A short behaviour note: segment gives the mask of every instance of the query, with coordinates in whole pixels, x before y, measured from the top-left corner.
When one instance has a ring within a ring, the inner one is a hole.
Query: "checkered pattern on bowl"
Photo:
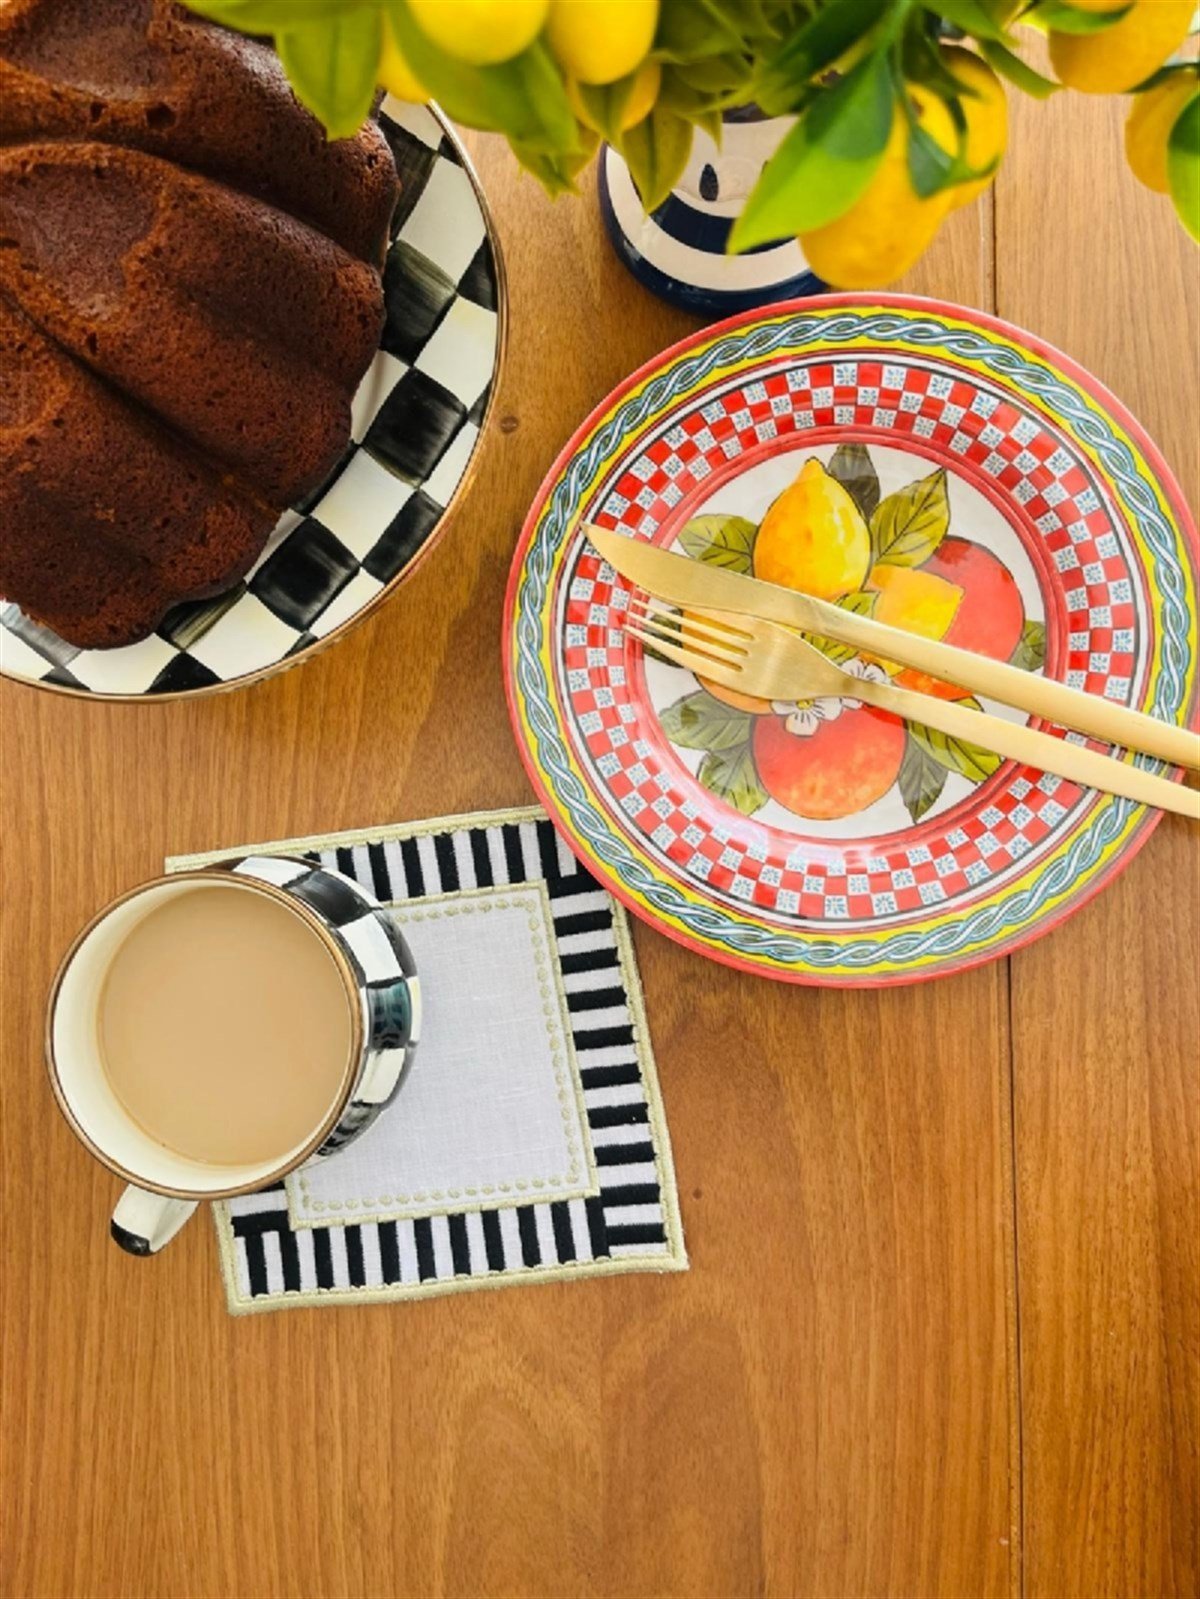
[[[489,404],[500,357],[504,308],[498,249],[465,156],[444,122],[433,111],[387,98],[378,117],[396,158],[402,184],[385,271],[386,320],[380,346],[353,402],[351,443],[329,479],[305,502],[284,514],[247,579],[219,598],[176,607],[150,638],[115,650],[80,650],[24,615],[16,605],[0,603],[0,670],[6,675],[76,693],[128,698],[207,691],[234,686],[302,659],[366,613],[402,578],[434,534],[467,472]]]

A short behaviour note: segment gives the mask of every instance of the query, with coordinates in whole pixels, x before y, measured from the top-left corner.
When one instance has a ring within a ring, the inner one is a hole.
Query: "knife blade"
[[[882,623],[809,595],[679,554],[586,522],[582,529],[603,559],[636,585],[670,604],[751,615],[835,640],[882,659],[896,662],[1049,721],[1181,766],[1200,768],[1200,735],[1012,665]]]

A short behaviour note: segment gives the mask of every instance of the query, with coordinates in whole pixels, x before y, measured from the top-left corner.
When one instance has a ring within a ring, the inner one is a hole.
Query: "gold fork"
[[[648,597],[628,613],[625,631],[663,656],[701,676],[738,691],[770,700],[854,699],[1019,762],[1099,790],[1200,820],[1200,793],[1094,750],[962,705],[845,671],[790,629],[746,615],[692,609],[679,613]]]

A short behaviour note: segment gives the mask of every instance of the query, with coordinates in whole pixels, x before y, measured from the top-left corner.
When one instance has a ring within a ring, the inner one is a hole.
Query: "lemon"
[[[415,21],[431,42],[453,58],[478,66],[500,63],[520,54],[537,38],[546,20],[549,0],[409,0],[409,8]]]
[[[975,91],[974,95],[963,95],[959,101],[967,126],[965,161],[974,170],[985,168],[1003,156],[1007,142],[1007,98],[1001,81],[988,64],[971,51],[956,46],[942,49],[942,55],[948,69],[957,80]],[[956,209],[972,201],[991,183],[991,176],[953,186],[948,192],[951,208]]]
[[[842,289],[881,287],[905,273],[929,246],[952,203],[953,190],[944,190],[924,200],[913,190],[908,168],[908,124],[902,107],[897,104],[886,150],[866,190],[848,211],[824,227],[799,235],[800,246],[817,276]],[[922,125],[938,145],[950,154],[957,149],[958,134],[947,106],[934,94],[915,87],[908,91]]]
[[[659,0],[551,0],[547,36],[553,53],[566,73],[585,84],[611,83],[634,71],[652,48],[658,21]]]
[[[1150,90],[1137,96],[1125,128],[1125,147],[1128,164],[1139,181],[1149,188],[1161,193],[1168,193],[1167,149],[1170,132],[1181,111],[1200,86],[1200,77],[1193,71],[1174,73]]]
[[[872,614],[875,620],[930,639],[939,640],[945,636],[963,600],[963,590],[944,578],[929,572],[886,564],[873,566],[866,587],[879,595]],[[883,668],[893,675],[901,669],[899,663],[878,658]]]
[[[796,480],[773,501],[761,523],[754,543],[753,568],[755,577],[829,600],[860,588],[871,565],[870,533],[860,511],[844,486],[814,457],[806,462]]]
[[[389,17],[385,11],[383,15],[382,49],[377,72],[377,82],[398,99],[414,103],[423,103],[431,97],[418,80],[403,55],[394,34]]]
[[[1101,94],[1126,92],[1148,77],[1178,48],[1188,34],[1196,0],[1137,0],[1127,15],[1104,30],[1090,34],[1049,33],[1049,57],[1061,82],[1079,91]]]
[[[622,111],[619,127],[623,133],[644,119],[652,109],[657,98],[661,81],[661,65],[655,61],[645,61],[637,70]],[[604,132],[597,125],[584,102],[577,81],[568,78],[566,82],[568,99],[578,120],[598,132]]]
[[[638,69],[622,114],[621,132],[631,128],[644,119],[652,110],[657,99],[661,83],[662,69],[658,61],[645,61]]]

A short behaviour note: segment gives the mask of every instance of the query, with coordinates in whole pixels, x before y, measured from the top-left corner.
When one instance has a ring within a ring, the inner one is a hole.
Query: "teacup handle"
[[[196,1209],[197,1201],[177,1199],[147,1191],[131,1184],[124,1191],[113,1213],[110,1226],[111,1236],[122,1249],[132,1254],[143,1256],[157,1253],[177,1234]]]

